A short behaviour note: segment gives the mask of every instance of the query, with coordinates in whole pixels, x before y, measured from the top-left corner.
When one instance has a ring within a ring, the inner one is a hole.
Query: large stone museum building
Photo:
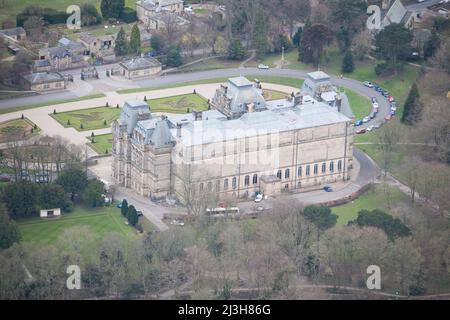
[[[301,91],[282,100],[265,101],[259,84],[251,82],[244,77],[230,78],[227,84],[219,87],[214,98],[210,102],[211,110],[201,112],[194,110],[191,114],[158,116],[154,115],[146,102],[136,101],[126,102],[119,119],[113,123],[113,177],[116,183],[131,189],[144,196],[156,199],[171,195],[181,198],[192,192],[199,194],[211,192],[222,197],[233,196],[239,198],[250,197],[259,192],[272,197],[282,192],[300,192],[350,178],[353,155],[353,127],[352,120],[332,106],[308,97]]]

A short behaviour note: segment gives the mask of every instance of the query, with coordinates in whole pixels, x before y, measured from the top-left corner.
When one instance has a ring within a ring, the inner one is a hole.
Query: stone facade
[[[300,192],[350,178],[353,156],[353,129],[352,120],[328,105],[317,101],[305,103],[299,97],[282,100],[264,102],[264,108],[254,108],[255,96],[244,94],[249,100],[242,100],[243,106],[254,105],[240,116],[232,117],[216,109],[184,115],[171,115],[166,118],[152,116],[146,103],[134,102],[126,103],[122,115],[113,125],[114,146],[113,151],[113,176],[116,182],[133,190],[146,197],[159,198],[172,194],[182,198],[186,197],[186,188],[194,190],[197,195],[212,192],[220,197],[246,198],[260,191],[269,196],[275,196],[282,192]],[[239,97],[243,93],[238,89],[225,101],[241,101]],[[229,87],[238,82],[247,84],[244,79],[230,79]]]
[[[119,71],[121,75],[128,79],[131,79],[143,77],[148,77],[159,74],[162,70],[162,64],[157,60],[153,58],[149,57],[137,57],[139,58],[134,58],[130,60],[125,61],[119,64]]]
[[[39,92],[43,92],[57,90],[64,90],[66,87],[66,82],[64,78],[60,73],[54,72],[39,72],[37,73],[33,73],[22,76],[22,85],[25,90],[29,90]]]

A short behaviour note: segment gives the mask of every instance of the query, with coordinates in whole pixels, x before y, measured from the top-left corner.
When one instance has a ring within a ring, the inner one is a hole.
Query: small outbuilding
[[[40,217],[43,218],[50,218],[58,216],[62,215],[61,214],[61,210],[60,208],[56,208],[54,209],[46,209],[40,210]]]
[[[162,68],[162,64],[157,60],[151,57],[137,57],[139,58],[134,58],[130,60],[125,61],[119,64],[120,71],[122,75],[128,79],[130,79],[155,75],[161,72]]]
[[[23,76],[22,81],[23,86],[25,90],[30,90],[38,92],[42,92],[56,90],[64,90],[66,87],[66,82],[64,76],[57,72],[38,72],[29,74]]]
[[[275,175],[265,175],[260,178],[260,192],[266,196],[276,196],[280,194],[281,186],[281,179]]]

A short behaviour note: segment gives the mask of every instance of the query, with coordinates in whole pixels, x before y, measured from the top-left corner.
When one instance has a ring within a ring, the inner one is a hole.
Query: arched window
[[[326,173],[326,164],[324,161],[322,164],[322,173]]]
[[[253,177],[253,183],[254,185],[258,183],[258,178],[257,174],[254,174]]]
[[[278,170],[277,175],[277,176],[280,180],[282,177],[282,171],[280,170]]]
[[[330,172],[333,173],[334,171],[334,163],[332,160],[330,163]]]
[[[314,164],[314,175],[317,175],[318,173],[318,164]]]
[[[228,179],[226,179],[228,178],[224,179],[224,190],[227,190],[228,188]]]
[[[310,165],[307,165],[306,168],[306,176],[310,176]]]
[[[285,179],[289,179],[290,175],[290,169],[286,169],[285,172]]]
[[[249,175],[246,175],[244,179],[244,184],[245,186],[249,186],[249,179],[250,179]]]
[[[237,178],[235,177],[233,177],[232,182],[232,189],[236,189],[237,187]]]
[[[298,167],[298,172],[297,173],[298,177],[301,177],[302,175],[302,167],[300,167],[302,166]]]
[[[342,160],[339,160],[338,163],[338,170],[339,172],[342,171]]]
[[[201,193],[204,189],[204,184],[202,183],[200,183],[199,188],[199,189]]]

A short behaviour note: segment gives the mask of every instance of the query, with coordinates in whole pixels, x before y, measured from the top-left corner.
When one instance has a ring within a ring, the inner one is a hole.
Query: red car
[[[389,114],[390,115],[386,115],[384,119],[387,121],[388,121],[392,119],[392,116]]]
[[[354,133],[358,134],[362,134],[366,133],[366,129],[362,128],[364,129],[355,130],[357,131]]]
[[[389,96],[388,99],[389,102],[391,102],[395,101],[395,98],[393,96]]]

